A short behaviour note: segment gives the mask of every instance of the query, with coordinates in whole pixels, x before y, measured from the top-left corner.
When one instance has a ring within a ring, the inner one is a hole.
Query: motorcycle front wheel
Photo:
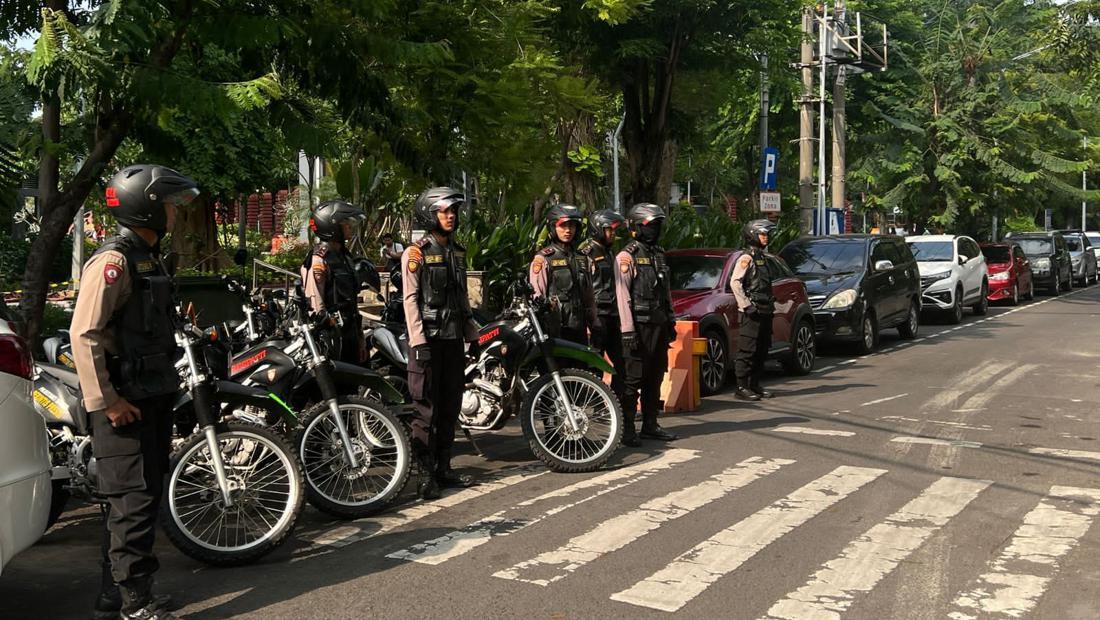
[[[285,439],[273,430],[248,423],[228,422],[217,438],[231,492],[232,505],[227,507],[219,487],[206,437],[202,432],[193,433],[181,443],[170,459],[168,484],[161,513],[162,526],[171,542],[188,556],[211,565],[228,566],[247,564],[267,554],[285,542],[294,528],[303,500],[301,467]]]
[[[541,375],[529,386],[522,405],[521,421],[524,434],[534,455],[555,472],[586,472],[596,470],[606,462],[618,447],[623,432],[622,415],[620,404],[610,388],[592,373],[576,369],[562,369],[559,374],[577,423],[575,428],[570,422],[552,374]]]
[[[394,501],[407,483],[411,468],[411,449],[404,427],[390,411],[378,401],[361,397],[341,397],[338,406],[358,461],[358,468],[350,467],[342,440],[332,413],[325,402],[317,403],[305,412],[297,443],[298,453],[303,464],[309,502],[318,509],[338,518],[359,518],[378,512]]]

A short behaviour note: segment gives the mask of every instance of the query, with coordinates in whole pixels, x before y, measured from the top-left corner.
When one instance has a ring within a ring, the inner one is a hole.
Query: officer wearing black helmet
[[[560,324],[560,338],[588,345],[588,328],[595,320],[594,306],[590,299],[591,290],[588,285],[586,262],[575,250],[579,237],[583,214],[576,206],[560,204],[550,208],[545,215],[550,244],[535,254],[529,268],[529,281],[536,297],[541,297],[549,301],[558,321],[550,324],[557,328]]]
[[[619,316],[615,287],[614,241],[619,231],[626,229],[626,218],[612,210],[601,210],[593,213],[589,220],[590,239],[578,250],[579,254],[587,259],[594,314],[594,320],[590,327],[592,346],[607,355],[616,371],[611,386],[616,395],[622,394],[625,374]]]
[[[358,298],[361,287],[355,259],[348,250],[347,244],[357,237],[365,215],[361,210],[343,200],[331,200],[319,204],[311,213],[310,228],[319,240],[314,249],[304,260],[301,269],[306,295],[314,312],[324,311],[341,320],[336,357],[345,362],[356,364],[366,360],[366,344],[358,308]]]
[[[668,271],[664,250],[657,244],[666,215],[660,207],[651,203],[633,205],[627,216],[633,238],[617,256],[616,287],[626,371],[624,390],[620,397],[624,415],[624,432],[622,442],[629,446],[641,445],[635,433],[634,420],[639,401],[643,419],[640,437],[665,441],[675,440],[676,436],[660,427],[657,421],[660,405],[660,387],[667,368],[668,345],[676,338]]]
[[[472,317],[467,294],[465,249],[453,239],[464,198],[462,191],[447,187],[437,187],[424,191],[415,202],[415,222],[429,233],[405,250],[402,256],[403,304],[411,350],[408,366],[408,382],[415,410],[412,426],[413,445],[420,467],[419,496],[426,499],[439,498],[441,487],[469,486],[470,478],[456,474],[451,467],[452,446],[464,388],[463,362],[465,341],[471,342],[471,350],[476,353],[478,331]]]
[[[187,205],[200,193],[195,182],[173,170],[155,165],[135,165],[124,168],[110,179],[105,192],[107,210],[119,224],[118,235],[106,241],[84,265],[70,330],[74,357],[85,407],[91,414],[99,491],[107,497],[106,532],[101,590],[94,607],[95,618],[171,619],[167,597],[152,596],[153,576],[160,566],[153,552],[156,520],[170,448],[173,401],[179,389],[175,361],[173,280],[161,261],[160,242],[173,225],[176,208]]]
[[[738,352],[735,361],[735,369],[737,381],[736,396],[744,400],[756,401],[762,398],[769,398],[773,395],[762,388],[760,382],[771,343],[773,318],[775,303],[766,261],[766,251],[774,226],[770,221],[761,219],[749,222],[743,227],[744,253],[737,261],[730,282],[731,288],[739,308]]]

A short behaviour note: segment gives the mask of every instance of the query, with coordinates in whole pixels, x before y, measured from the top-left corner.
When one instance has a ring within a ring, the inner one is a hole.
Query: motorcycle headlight
[[[948,270],[927,275],[921,278],[931,281],[937,281],[951,277],[951,272]]]
[[[849,307],[853,305],[857,297],[857,291],[853,289],[846,289],[836,293],[826,301],[822,308],[825,309],[839,309]]]
[[[1009,280],[1010,272],[1006,271],[990,274],[989,279],[992,282],[996,282],[1005,281]]]
[[[1049,258],[1038,258],[1033,261],[1033,267],[1037,270],[1043,271],[1051,269],[1051,262]]]

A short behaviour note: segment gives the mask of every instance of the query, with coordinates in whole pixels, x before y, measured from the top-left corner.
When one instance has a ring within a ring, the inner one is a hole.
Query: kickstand
[[[473,447],[476,453],[483,458],[486,458],[485,455],[478,445],[476,441],[470,432],[467,428],[462,428],[465,437],[470,443]]]

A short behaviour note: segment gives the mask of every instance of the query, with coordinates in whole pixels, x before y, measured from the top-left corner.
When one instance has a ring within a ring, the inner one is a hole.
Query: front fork
[[[566,415],[566,419],[572,432],[580,431],[581,426],[573,407],[571,400],[568,395],[561,377],[559,364],[553,354],[551,340],[543,331],[534,310],[529,308],[530,321],[535,330],[538,343],[548,370],[551,375],[558,396]]]
[[[344,447],[345,457],[349,466],[354,469],[360,466],[358,457],[355,452],[347,427],[339,408],[337,391],[332,373],[332,364],[321,355],[309,329],[303,327],[302,333],[313,360],[313,371],[321,393],[327,404]]]
[[[181,345],[190,371],[188,385],[192,394],[193,404],[197,420],[203,430],[207,444],[216,479],[226,508],[234,505],[228,478],[225,471],[224,461],[217,435],[218,409],[214,398],[215,386],[199,369],[194,350],[194,344],[181,333],[177,332],[177,343]]]

